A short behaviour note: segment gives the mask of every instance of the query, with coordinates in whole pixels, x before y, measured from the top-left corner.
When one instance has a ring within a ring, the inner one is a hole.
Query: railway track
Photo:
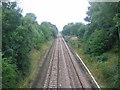
[[[71,51],[64,40],[61,35],[58,35],[58,36],[55,40],[52,46],[46,55],[46,58],[42,61],[44,62],[39,65],[43,67],[43,68],[39,70],[40,74],[38,74],[38,76],[33,84],[32,88],[81,88],[81,90],[83,90],[87,88],[95,89],[99,90],[100,88],[96,85],[96,81],[94,84],[94,82],[90,77],[83,69],[76,59],[76,57]]]

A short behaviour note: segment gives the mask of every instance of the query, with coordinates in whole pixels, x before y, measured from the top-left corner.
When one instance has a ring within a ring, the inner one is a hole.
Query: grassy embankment
[[[52,41],[49,41],[45,43],[41,46],[40,46],[38,50],[36,49],[32,49],[30,52],[30,60],[31,58],[30,64],[31,62],[30,72],[29,76],[25,77],[25,79],[20,82],[19,87],[22,88],[26,88],[30,87],[30,86],[32,82],[33,80],[34,82],[36,75],[37,77],[38,69],[39,71],[38,65],[41,59],[44,55],[47,50],[48,49],[49,49],[52,43]]]
[[[91,72],[94,77],[102,89],[103,88],[107,88],[118,87],[118,66],[117,68],[118,62],[118,54],[116,53],[114,53],[114,48],[107,52],[106,52],[102,54],[107,56],[107,59],[104,61],[98,61],[95,56],[91,56],[87,54],[85,54],[83,48],[81,47],[83,47],[81,43],[80,43],[76,40],[77,41],[72,41],[68,40],[67,42],[69,46],[73,48],[79,55],[82,59]]]

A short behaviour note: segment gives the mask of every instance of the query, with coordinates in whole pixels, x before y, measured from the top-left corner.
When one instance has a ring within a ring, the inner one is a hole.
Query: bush
[[[88,42],[84,41],[85,50],[88,50],[86,52],[90,54],[94,54],[96,56],[101,54],[107,51],[108,50],[110,50],[113,45],[113,44],[116,40],[115,41],[116,37],[114,37],[114,33],[117,31],[112,32],[111,30],[96,30],[91,34],[90,39],[89,37],[87,41]]]
[[[17,86],[17,84],[19,80],[18,76],[21,77],[18,75],[19,73],[17,69],[17,66],[15,64],[11,63],[12,59],[11,61],[12,58],[3,58],[2,61],[2,77],[3,75],[2,80],[2,87],[5,88],[16,88]]]
[[[96,56],[96,60],[99,61],[105,61],[109,58],[108,57],[106,54],[102,54],[104,55]]]
[[[103,74],[103,78],[108,84],[106,85],[109,85],[109,88],[118,88],[119,87],[118,83],[119,85],[118,81],[119,82],[118,80],[119,76],[118,71],[119,67],[118,69],[118,60],[114,60],[110,63],[99,63],[98,67],[99,71],[101,71],[102,76]]]

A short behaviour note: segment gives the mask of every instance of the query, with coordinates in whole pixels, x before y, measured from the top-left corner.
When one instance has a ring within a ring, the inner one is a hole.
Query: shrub
[[[2,77],[3,75],[2,80],[2,87],[5,88],[13,88],[17,87],[17,84],[19,80],[18,76],[21,77],[17,74],[19,73],[17,69],[17,66],[15,64],[11,63],[11,59],[13,58],[3,58],[2,61]]]
[[[119,76],[118,71],[119,67],[118,69],[118,60],[113,60],[110,64],[106,63],[99,63],[98,67],[101,72],[101,73],[103,76],[103,77],[108,84],[106,85],[109,85],[109,88],[118,88],[119,87],[118,83],[119,85],[118,81],[119,82],[118,80]]]
[[[105,61],[109,58],[108,57],[106,54],[102,54],[104,55],[96,56],[96,60],[99,61]]]

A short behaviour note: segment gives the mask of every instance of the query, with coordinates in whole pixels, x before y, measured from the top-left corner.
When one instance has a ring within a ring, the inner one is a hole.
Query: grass
[[[89,54],[84,54],[84,51],[82,47],[82,43],[78,49],[78,47],[77,43],[80,43],[77,41],[68,41],[68,43],[73,49],[74,47],[74,49],[79,55],[82,59],[83,61],[89,69],[96,80],[102,89],[103,88],[112,88],[119,87],[117,81],[118,83],[118,67],[117,69],[118,61],[118,54],[114,53],[114,50],[111,50],[107,52],[103,53],[103,55],[107,55],[107,60],[103,61],[97,61],[96,57],[88,55]]]
[[[103,62],[98,62],[95,57],[92,57],[89,55],[84,54],[82,49],[78,49],[80,50],[76,50],[84,62],[90,70],[93,75],[99,84],[101,86],[99,87],[106,88],[110,87],[110,82],[111,82],[110,78],[112,78],[112,74],[111,76],[109,75],[113,72],[112,69],[112,68],[116,67],[114,66],[118,64],[117,63],[118,58],[116,57],[119,57],[111,52],[106,52],[106,53],[108,56],[108,60]],[[108,77],[107,75],[108,73]]]
[[[50,48],[50,47],[52,43],[51,41],[45,43],[41,46],[40,47],[37,51],[37,49],[32,49],[30,52],[30,56],[31,62],[30,60],[31,65],[30,70],[30,74],[26,77],[25,78],[25,79],[20,82],[19,87],[22,88],[26,88],[30,87],[30,86],[35,79],[36,75],[37,77],[38,70],[38,68],[39,70],[38,65],[41,59],[45,53],[48,48]]]

